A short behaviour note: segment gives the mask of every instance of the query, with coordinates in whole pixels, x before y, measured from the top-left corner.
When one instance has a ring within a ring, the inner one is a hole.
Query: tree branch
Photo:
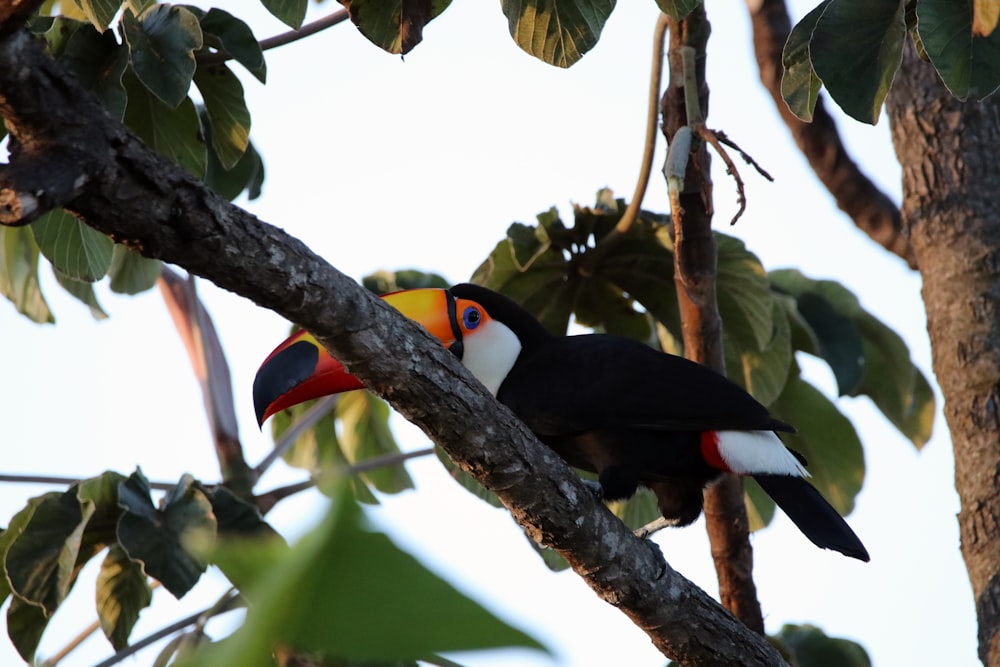
[[[704,141],[697,141],[689,155],[683,188],[672,207],[675,248],[675,276],[686,356],[724,375],[725,369],[722,342],[722,324],[716,301],[716,249],[711,224],[713,211],[709,156]],[[705,491],[705,516],[723,604],[749,627],[763,634],[763,619],[752,575],[753,558],[741,480],[727,475]],[[708,109],[708,89],[705,79],[706,46],[710,29],[703,7],[699,7],[681,22],[671,21],[669,48],[670,77],[662,102],[665,133],[670,141],[683,128],[702,124]],[[684,52],[695,52],[694,66],[684,67]]]
[[[307,37],[339,24],[349,18],[347,9],[341,9],[331,14],[304,25],[297,29],[288,31],[259,41],[260,49],[264,51],[286,45]],[[225,52],[199,54],[196,59],[199,66],[218,64],[231,60],[232,56]]]
[[[507,408],[501,405],[461,366],[460,362],[425,331],[314,254],[302,242],[225,201],[184,170],[149,149],[98,106],[97,102],[45,55],[40,44],[23,31],[0,41],[0,111],[23,142],[35,136],[60,136],[68,114],[87,127],[93,150],[83,168],[90,178],[83,192],[65,207],[96,229],[144,253],[180,266],[308,328],[357,377],[420,428],[460,466],[498,496],[533,539],[557,550],[600,597],[618,608],[644,630],[663,653],[687,665],[782,665],[780,655],[761,637],[746,628],[705,593],[666,564],[654,544],[636,539],[623,523],[606,510],[554,452],[541,444]],[[5,185],[16,164],[0,174],[0,187]],[[400,354],[384,355],[387,339]],[[455,420],[455,414],[477,415],[476,420]]]
[[[752,22],[754,47],[762,83],[770,94],[781,117],[790,130],[796,143],[821,181],[834,198],[839,208],[849,215],[856,225],[876,242],[906,261],[910,268],[916,268],[916,259],[903,228],[899,207],[868,178],[851,158],[841,140],[833,118],[825,109],[822,98],[817,100],[812,123],[806,123],[790,112],[781,95],[782,51],[791,29],[791,23],[784,0],[746,0]]]

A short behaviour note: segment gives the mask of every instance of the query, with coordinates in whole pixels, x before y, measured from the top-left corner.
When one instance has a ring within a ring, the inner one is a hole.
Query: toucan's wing
[[[790,426],[771,417],[766,408],[739,387],[715,372],[683,358],[658,352],[637,341],[617,336],[595,334],[555,338],[519,358],[498,391],[498,399],[507,405],[534,431],[542,435],[562,435],[598,429],[623,427],[679,431],[760,430],[795,431]]]

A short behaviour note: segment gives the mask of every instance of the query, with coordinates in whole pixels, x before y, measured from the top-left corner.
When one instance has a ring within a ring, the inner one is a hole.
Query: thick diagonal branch
[[[58,136],[65,110],[89,125],[94,151],[84,168],[89,178],[83,192],[65,206],[94,228],[144,253],[180,266],[308,328],[360,379],[426,432],[456,463],[497,494],[532,538],[557,550],[601,598],[620,609],[648,634],[659,650],[686,665],[783,665],[779,654],[698,588],[670,568],[652,544],[638,539],[600,504],[554,452],[543,446],[511,412],[502,406],[430,335],[321,259],[297,239],[226,202],[185,171],[149,149],[108,115],[66,74],[55,87],[45,83],[58,75],[58,68],[31,37],[21,31],[0,42],[0,111],[26,142],[34,133]],[[0,177],[0,185],[18,169],[15,161]],[[389,339],[397,355],[384,355]],[[475,420],[456,419],[454,415],[477,415]],[[39,107],[38,94],[45,94],[45,107]]]

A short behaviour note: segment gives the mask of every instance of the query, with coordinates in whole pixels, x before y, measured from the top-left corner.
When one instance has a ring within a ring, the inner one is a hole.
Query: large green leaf
[[[37,323],[53,323],[55,320],[43,296],[38,279],[38,265],[39,251],[31,231],[26,227],[13,227],[0,225],[0,293],[14,304],[16,310]]]
[[[349,13],[351,20],[365,37],[377,46],[390,53],[404,55],[413,49],[422,39],[422,32],[425,26],[445,10],[450,4],[451,0],[425,0],[418,2],[411,0],[339,0]]]
[[[203,35],[204,44],[229,55],[242,65],[262,83],[266,83],[266,64],[261,47],[250,28],[244,21],[221,9],[212,8],[205,12],[191,8],[199,20]]]
[[[265,173],[263,160],[252,142],[249,142],[246,150],[237,163],[229,170],[224,169],[215,151],[208,151],[205,178],[205,183],[219,195],[231,201],[245,191],[249,200],[253,200],[260,196]],[[208,124],[204,125],[206,142],[212,142],[211,128]]]
[[[113,292],[133,295],[152,288],[160,277],[162,270],[162,264],[160,260],[146,258],[134,251],[120,244],[116,244],[114,248],[112,262],[108,272],[110,279],[110,287]]]
[[[35,240],[41,252],[52,264],[57,271],[72,278],[86,282],[94,282],[105,276],[111,264],[113,248],[113,243],[110,238],[87,225],[77,218],[62,209],[55,209],[45,214],[30,225]]]
[[[102,630],[116,651],[123,649],[127,646],[130,633],[141,611],[149,605],[152,599],[152,591],[140,564],[130,558],[124,548],[119,545],[113,545],[102,563],[96,585],[96,599],[98,614]]]
[[[194,51],[202,47],[203,37],[197,17],[189,10],[183,7],[166,4],[158,4],[150,7],[137,17],[130,10],[124,13],[122,19],[122,30],[129,48],[130,60],[135,75],[145,88],[169,108],[175,108],[186,99],[196,67]]]
[[[810,625],[784,624],[775,638],[790,652],[793,664],[803,667],[871,667],[871,661],[866,651],[860,644],[847,639],[830,637],[817,627]]]
[[[995,30],[985,35],[978,34],[974,27],[974,0],[923,0],[917,4],[918,23],[917,28],[921,42],[927,55],[950,91],[957,97],[963,100],[970,96],[980,99],[987,97],[1000,87],[1000,34]]]
[[[308,0],[261,0],[261,4],[274,16],[291,28],[296,30],[301,26],[305,16],[308,3]]]
[[[90,310],[91,314],[95,320],[101,320],[105,319],[109,316],[103,309],[97,299],[93,283],[79,280],[63,275],[57,270],[53,269],[54,274],[58,283],[70,294],[86,305]]]
[[[93,92],[103,103],[113,117],[121,121],[126,105],[126,92],[122,83],[122,77],[128,62],[128,49],[116,41],[113,31],[107,30],[102,33],[88,25],[74,31],[67,39],[58,61],[75,74],[82,87]]]
[[[386,536],[366,528],[359,508],[342,489],[322,523],[289,551],[274,542],[221,544],[213,556],[224,571],[241,570],[239,578],[252,580],[243,591],[250,603],[246,621],[231,640],[209,648],[187,665],[240,665],[246,667],[272,664],[272,648],[278,644],[349,660],[395,660],[420,658],[441,651],[471,650],[507,646],[542,648],[537,641],[501,621],[394,545]]]
[[[861,488],[865,472],[865,465],[862,445],[852,424],[836,407],[833,403],[814,387],[797,375],[788,381],[783,392],[772,407],[776,415],[795,426],[798,435],[785,437],[788,446],[799,452],[807,459],[811,482],[842,515],[847,515],[853,510],[855,498]]]
[[[396,271],[378,271],[363,278],[362,283],[365,288],[377,295],[381,295],[396,291],[423,288],[437,288],[446,289],[452,284],[439,274],[421,271],[416,269],[404,269]]]
[[[718,260],[717,279],[717,301],[723,324],[724,347],[727,358],[727,374],[765,405],[770,405],[780,393],[787,378],[791,360],[790,332],[782,311],[774,303],[766,272],[759,260],[739,239],[721,234],[715,234]]]
[[[676,20],[681,20],[688,16],[692,11],[702,4],[702,0],[656,0],[657,5],[661,11]]]
[[[856,319],[863,311],[854,294],[834,281],[818,281],[808,278],[796,269],[770,271],[769,277],[772,287],[779,293],[791,296],[794,300],[794,311],[810,329],[803,331],[808,345],[814,349],[796,348],[814,354],[825,360],[833,372],[838,384],[838,390],[841,395],[855,393],[865,374],[865,360],[861,335]]]
[[[201,137],[201,127],[196,108],[190,98],[185,98],[174,108],[163,103],[142,86],[131,72],[126,72],[123,78],[128,95],[128,103],[124,118],[125,124],[151,148],[161,153],[200,178],[204,175],[206,168],[206,147]]]
[[[510,32],[516,44],[528,53],[549,64],[565,68],[574,64],[597,43],[602,29],[615,5],[615,0],[501,0],[501,8],[508,19]]]
[[[911,361],[904,340],[862,308],[855,295],[837,282],[811,279],[794,270],[772,271],[770,275],[774,288],[795,298],[798,311],[811,327],[814,338],[819,341],[819,354],[831,367],[837,379],[841,393],[854,396],[867,395],[891,422],[919,448],[929,439],[933,426],[936,399],[927,380]]]
[[[862,122],[874,124],[878,119],[893,78],[902,61],[902,49],[907,33],[904,15],[905,3],[898,0],[832,0],[819,18],[812,32],[809,51],[813,67],[832,97],[848,115]]]
[[[116,14],[122,5],[122,0],[73,0],[81,8],[88,19],[98,31],[103,31],[110,26]]]
[[[131,558],[142,563],[144,572],[160,581],[164,587],[176,597],[181,598],[194,585],[207,565],[200,556],[214,540],[217,525],[210,501],[190,476],[184,476],[164,501],[162,509],[158,509],[151,503],[149,482],[138,470],[118,486],[119,505],[124,511],[118,523],[119,542]]]
[[[20,598],[15,597],[11,600],[7,614],[7,631],[12,643],[24,661],[29,664],[33,664],[35,654],[42,635],[49,621],[43,608],[29,603]]]
[[[3,563],[3,576],[0,576],[0,605],[11,594],[10,581],[6,563],[6,556],[11,545],[19,538],[41,504],[61,495],[57,492],[51,492],[29,499],[25,507],[11,518],[6,529],[0,532],[0,563]]]
[[[930,437],[933,427],[935,400],[932,389],[924,376],[910,361],[908,349],[901,337],[868,313],[864,313],[857,319],[864,341],[865,374],[862,382],[852,395],[867,395],[900,432],[911,440],[917,448],[922,447]]]
[[[93,512],[93,505],[85,515],[74,489],[56,496],[47,498],[38,505],[31,519],[8,549],[5,563],[10,585],[19,598],[43,609],[46,616],[50,616],[66,597],[75,580],[77,560],[83,533],[89,514]]]
[[[807,122],[811,122],[822,84],[821,80],[814,69],[810,53],[810,47],[813,31],[823,13],[833,0],[823,0],[793,27],[785,44],[782,55],[783,73],[781,81],[781,91],[783,99],[794,115]]]
[[[366,390],[345,393],[338,399],[335,411],[341,425],[340,446],[346,458],[352,465],[373,458],[400,453],[399,449],[388,423],[390,411],[386,403]],[[383,493],[397,493],[414,487],[413,482],[402,463],[366,471],[360,475],[368,484]]]
[[[199,67],[193,79],[202,96],[211,129],[211,145],[223,168],[227,170],[232,169],[243,156],[248,147],[251,118],[244,97],[243,88],[239,80],[225,64],[204,67]]]

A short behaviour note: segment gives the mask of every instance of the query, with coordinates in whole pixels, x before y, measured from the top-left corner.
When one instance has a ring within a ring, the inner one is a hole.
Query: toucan
[[[794,433],[794,427],[773,417],[763,405],[724,376],[685,358],[659,351],[639,341],[610,334],[553,335],[523,307],[501,293],[473,284],[459,284],[447,289],[423,288],[384,294],[383,299],[438,338],[486,388],[571,466],[596,474],[601,495],[608,501],[627,499],[643,486],[655,493],[661,514],[671,525],[687,526],[702,513],[704,488],[727,473],[752,477],[814,544],[866,562],[870,556],[853,530],[807,479],[804,458],[784,445],[777,432]],[[283,342],[265,359],[254,380],[253,395],[259,425],[276,412],[310,399],[363,387],[307,331],[300,331]]]

